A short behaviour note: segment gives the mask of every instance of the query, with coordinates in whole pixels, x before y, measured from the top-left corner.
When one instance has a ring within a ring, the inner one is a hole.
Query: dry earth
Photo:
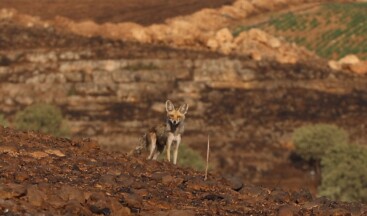
[[[124,154],[112,154],[100,150],[95,142],[88,140],[72,140],[61,138],[57,138],[32,132],[20,132],[0,127],[0,215],[127,215],[131,214],[144,215],[172,215],[181,216],[204,215],[348,215],[358,215],[367,213],[367,206],[361,204],[336,202],[323,198],[314,198],[308,191],[290,192],[279,189],[267,189],[248,184],[244,184],[237,180],[226,180],[215,174],[210,174],[207,181],[203,181],[203,173],[199,173],[192,170],[179,168],[169,163],[148,161],[137,157],[129,157]]]
[[[209,51],[208,47],[202,51],[178,50],[160,44],[144,45],[105,38],[101,31],[90,37],[74,34],[51,25],[35,25],[40,19],[21,15],[10,17],[8,11],[4,11],[0,30],[0,82],[1,110],[11,119],[17,110],[43,99],[62,106],[66,115],[72,122],[77,135],[83,137],[98,137],[106,143],[117,142],[125,147],[133,144],[120,138],[138,137],[148,122],[162,118],[156,105],[171,96],[180,101],[188,100],[195,106],[190,106],[191,129],[183,139],[196,144],[206,138],[203,133],[217,134],[218,144],[213,150],[219,158],[216,162],[225,170],[233,174],[241,172],[243,179],[266,185],[276,185],[297,188],[305,186],[315,189],[315,182],[310,177],[308,164],[293,165],[288,159],[292,146],[288,143],[282,143],[280,138],[288,136],[295,127],[308,123],[323,121],[346,127],[356,138],[363,137],[366,114],[366,76],[351,75],[342,71],[336,72],[328,69],[325,62],[311,55],[312,64],[295,62],[293,56],[282,59],[293,63],[283,65],[273,61],[266,61],[254,53],[250,56],[234,53],[227,56]],[[308,192],[287,192],[277,189],[266,189],[248,185],[236,192],[214,181],[203,182],[201,173],[176,168],[164,163],[147,163],[141,159],[132,159],[120,154],[109,154],[89,146],[88,142],[63,140],[35,134],[20,133],[9,130],[1,130],[4,138],[0,144],[6,146],[4,151],[4,184],[5,198],[0,203],[7,211],[24,212],[28,210],[36,212],[53,211],[65,214],[69,211],[84,211],[89,215],[92,211],[102,214],[119,211],[144,212],[162,214],[175,214],[177,210],[186,210],[182,214],[192,215],[192,210],[201,215],[224,214],[245,214],[262,215],[296,212],[300,215],[312,214],[317,215],[360,213],[366,208],[358,204],[346,204],[311,198]],[[290,45],[278,47],[280,41],[268,34],[254,31],[256,44],[264,48],[263,52],[280,49],[286,54]],[[134,62],[140,63],[153,62],[163,67],[152,69],[135,69]],[[221,33],[213,32],[215,40],[229,39],[227,30],[219,29]],[[125,74],[126,78],[107,83],[115,72]],[[44,154],[48,148],[59,150],[66,157],[58,157],[51,153]],[[62,190],[68,191],[61,201],[56,195]],[[202,127],[211,117],[215,119],[208,128]],[[14,169],[20,169],[22,174],[17,181]],[[226,134],[217,132],[224,128],[234,132]],[[309,57],[309,52],[294,48]],[[0,1],[5,4],[15,4],[14,1]],[[222,181],[220,177],[213,175],[212,179]],[[79,24],[70,19],[66,24]],[[172,14],[182,14],[177,10],[171,10]],[[28,200],[36,200],[35,208]],[[28,4],[17,4],[18,10],[24,6]],[[238,119],[233,125],[227,120]],[[273,43],[263,43],[269,38]],[[27,153],[40,151],[32,156]],[[204,133],[196,128],[207,129]],[[24,147],[10,144],[21,143]],[[39,186],[27,188],[35,183]],[[237,159],[233,161],[227,154]],[[34,199],[27,196],[39,196]],[[41,155],[42,159],[33,158]],[[167,79],[164,83],[160,77]]]
[[[78,1],[66,0],[38,0],[36,1],[20,0],[15,1],[11,0],[2,0],[0,3],[0,8],[13,8],[23,13],[29,14],[33,16],[38,16],[44,19],[52,19],[59,15],[76,21],[92,20],[98,23],[103,23],[108,22],[112,23],[127,22],[133,22],[145,25],[149,25],[155,23],[160,23],[169,18],[192,13],[203,8],[215,8],[226,4],[230,4],[235,0],[177,0],[173,1],[161,0],[121,0],[123,1],[109,0],[98,1],[92,0],[82,0]]]

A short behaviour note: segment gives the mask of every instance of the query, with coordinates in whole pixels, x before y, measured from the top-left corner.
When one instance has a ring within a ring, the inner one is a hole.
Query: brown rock
[[[75,200],[79,202],[80,203],[84,203],[85,201],[84,197],[85,197],[83,192],[76,188],[72,187],[68,185],[63,185],[60,190],[59,195],[64,201]]]
[[[43,205],[45,198],[46,200],[46,195],[40,190],[38,186],[34,185],[27,187],[27,194],[26,196],[28,201],[31,205],[39,207]]]
[[[61,150],[55,149],[48,149],[44,151],[49,154],[58,156],[59,157],[65,157],[65,154],[60,151]]]
[[[29,175],[23,171],[19,171],[21,172],[16,172],[14,175],[14,180],[19,183],[23,182],[29,178]]]
[[[37,151],[29,153],[29,155],[37,159],[41,159],[50,156],[46,153],[41,151]]]
[[[8,154],[12,156],[17,156],[19,154],[17,148],[14,146],[7,146],[3,145],[1,146],[0,147],[0,153],[4,153]]]
[[[364,62],[359,62],[355,64],[349,65],[349,69],[353,72],[357,74],[367,74],[367,61],[362,61]]]
[[[171,175],[167,175],[162,177],[162,182],[164,185],[168,185],[171,184],[174,179]]]
[[[11,184],[13,183],[5,185],[6,184],[0,185],[0,199],[8,199],[16,197],[19,197],[26,194],[26,190],[24,186],[23,185],[15,184]]]
[[[280,207],[278,211],[278,216],[292,216],[297,215],[298,211],[298,210],[295,206],[289,205],[285,205],[281,207]]]
[[[342,68],[341,64],[338,62],[334,60],[330,60],[328,63],[329,67],[334,70],[341,70]]]
[[[233,36],[231,32],[228,28],[224,28],[222,29],[217,32],[216,32],[215,36],[216,42],[217,40],[219,44],[227,43],[228,42],[232,42],[234,38],[233,37]]]
[[[347,65],[356,64],[360,62],[359,58],[355,55],[353,54],[349,54],[351,55],[348,55],[342,58],[337,62],[342,65]]]
[[[128,206],[136,208],[141,208],[142,204],[142,198],[136,194],[130,194],[124,193],[122,194],[123,196],[123,202],[127,204]]]
[[[56,194],[50,194],[47,198],[46,202],[52,206],[52,207],[56,208],[60,208],[64,206],[65,206],[66,202],[59,196]]]
[[[107,175],[102,175],[100,178],[99,182],[104,185],[109,186],[115,185],[113,184],[116,182],[115,177],[114,175],[105,174]]]
[[[66,215],[91,215],[91,212],[80,204],[78,201],[74,200],[70,200],[70,201],[66,203],[65,207],[63,209],[63,214]]]
[[[190,216],[195,215],[195,212],[192,210],[171,210],[167,212],[167,216]]]
[[[131,212],[129,208],[125,207],[119,202],[115,199],[111,199],[111,211],[112,215],[131,215]]]

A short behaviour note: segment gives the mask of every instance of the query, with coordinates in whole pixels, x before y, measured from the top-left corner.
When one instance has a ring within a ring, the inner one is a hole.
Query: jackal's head
[[[188,109],[188,105],[186,104],[181,105],[177,110],[174,106],[173,103],[169,100],[166,101],[166,106],[167,116],[168,120],[174,125],[176,125],[183,121],[185,118],[185,114],[186,114]]]

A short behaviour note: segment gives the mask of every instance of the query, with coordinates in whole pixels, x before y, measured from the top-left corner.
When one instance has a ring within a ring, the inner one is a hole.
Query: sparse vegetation
[[[301,13],[293,12],[277,15],[273,15],[268,21],[250,26],[240,26],[234,30],[234,34],[238,34],[243,31],[256,27],[264,30],[279,37],[285,38],[290,42],[294,42],[299,45],[315,51],[319,55],[326,58],[340,58],[350,54],[355,54],[362,59],[367,59],[367,3],[363,2],[355,3],[325,3],[316,10],[305,11]],[[308,35],[304,39],[300,39],[300,35]]]
[[[186,145],[182,143],[181,143],[179,147],[178,157],[177,160],[177,164],[182,167],[189,167],[195,170],[200,171],[204,171],[205,169],[205,163],[206,165],[205,159],[201,156],[199,152]],[[159,160],[165,160],[166,158],[166,152],[165,152],[159,156]]]
[[[346,145],[348,141],[348,136],[347,132],[341,129],[334,125],[324,124],[317,124],[313,125],[304,126],[295,130],[293,134],[293,142],[295,145],[296,151],[300,156],[306,160],[311,160],[320,161],[323,156],[328,153],[329,149],[337,146]]]
[[[190,167],[198,171],[204,171],[205,169],[205,165],[206,163],[204,159],[200,154],[199,152],[195,150],[184,144],[181,144],[179,148],[179,156],[177,160],[178,165],[184,167]]]
[[[293,141],[295,145],[297,153],[306,160],[313,160],[317,162],[317,166],[321,164],[321,183],[318,189],[318,195],[327,197],[334,200],[347,201],[352,201],[367,202],[367,149],[356,145],[348,144],[348,133],[334,125],[322,124],[316,124],[302,127],[296,130],[293,135]]]
[[[57,136],[68,136],[69,134],[68,128],[66,128],[64,122],[62,114],[60,109],[52,105],[46,104],[36,104],[30,106],[19,112],[16,115],[14,123],[15,127],[20,130],[33,130],[51,134]]]
[[[0,114],[0,125],[4,127],[7,127],[8,126],[8,122],[5,118],[3,114]]]
[[[319,195],[328,197],[334,200],[349,201],[367,202],[367,149],[356,145],[345,145],[332,148],[327,155],[324,156],[322,160],[322,180],[321,185],[319,188]]]

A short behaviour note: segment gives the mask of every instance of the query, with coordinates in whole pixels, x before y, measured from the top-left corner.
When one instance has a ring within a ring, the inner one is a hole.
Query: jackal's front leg
[[[175,164],[177,163],[178,151],[181,140],[181,135],[178,135],[176,138],[176,146],[175,144],[174,148],[173,163]]]
[[[171,133],[169,133],[167,139],[166,147],[167,149],[166,148],[167,154],[167,159],[170,163],[170,159],[171,147],[172,143],[174,139],[174,135]]]

